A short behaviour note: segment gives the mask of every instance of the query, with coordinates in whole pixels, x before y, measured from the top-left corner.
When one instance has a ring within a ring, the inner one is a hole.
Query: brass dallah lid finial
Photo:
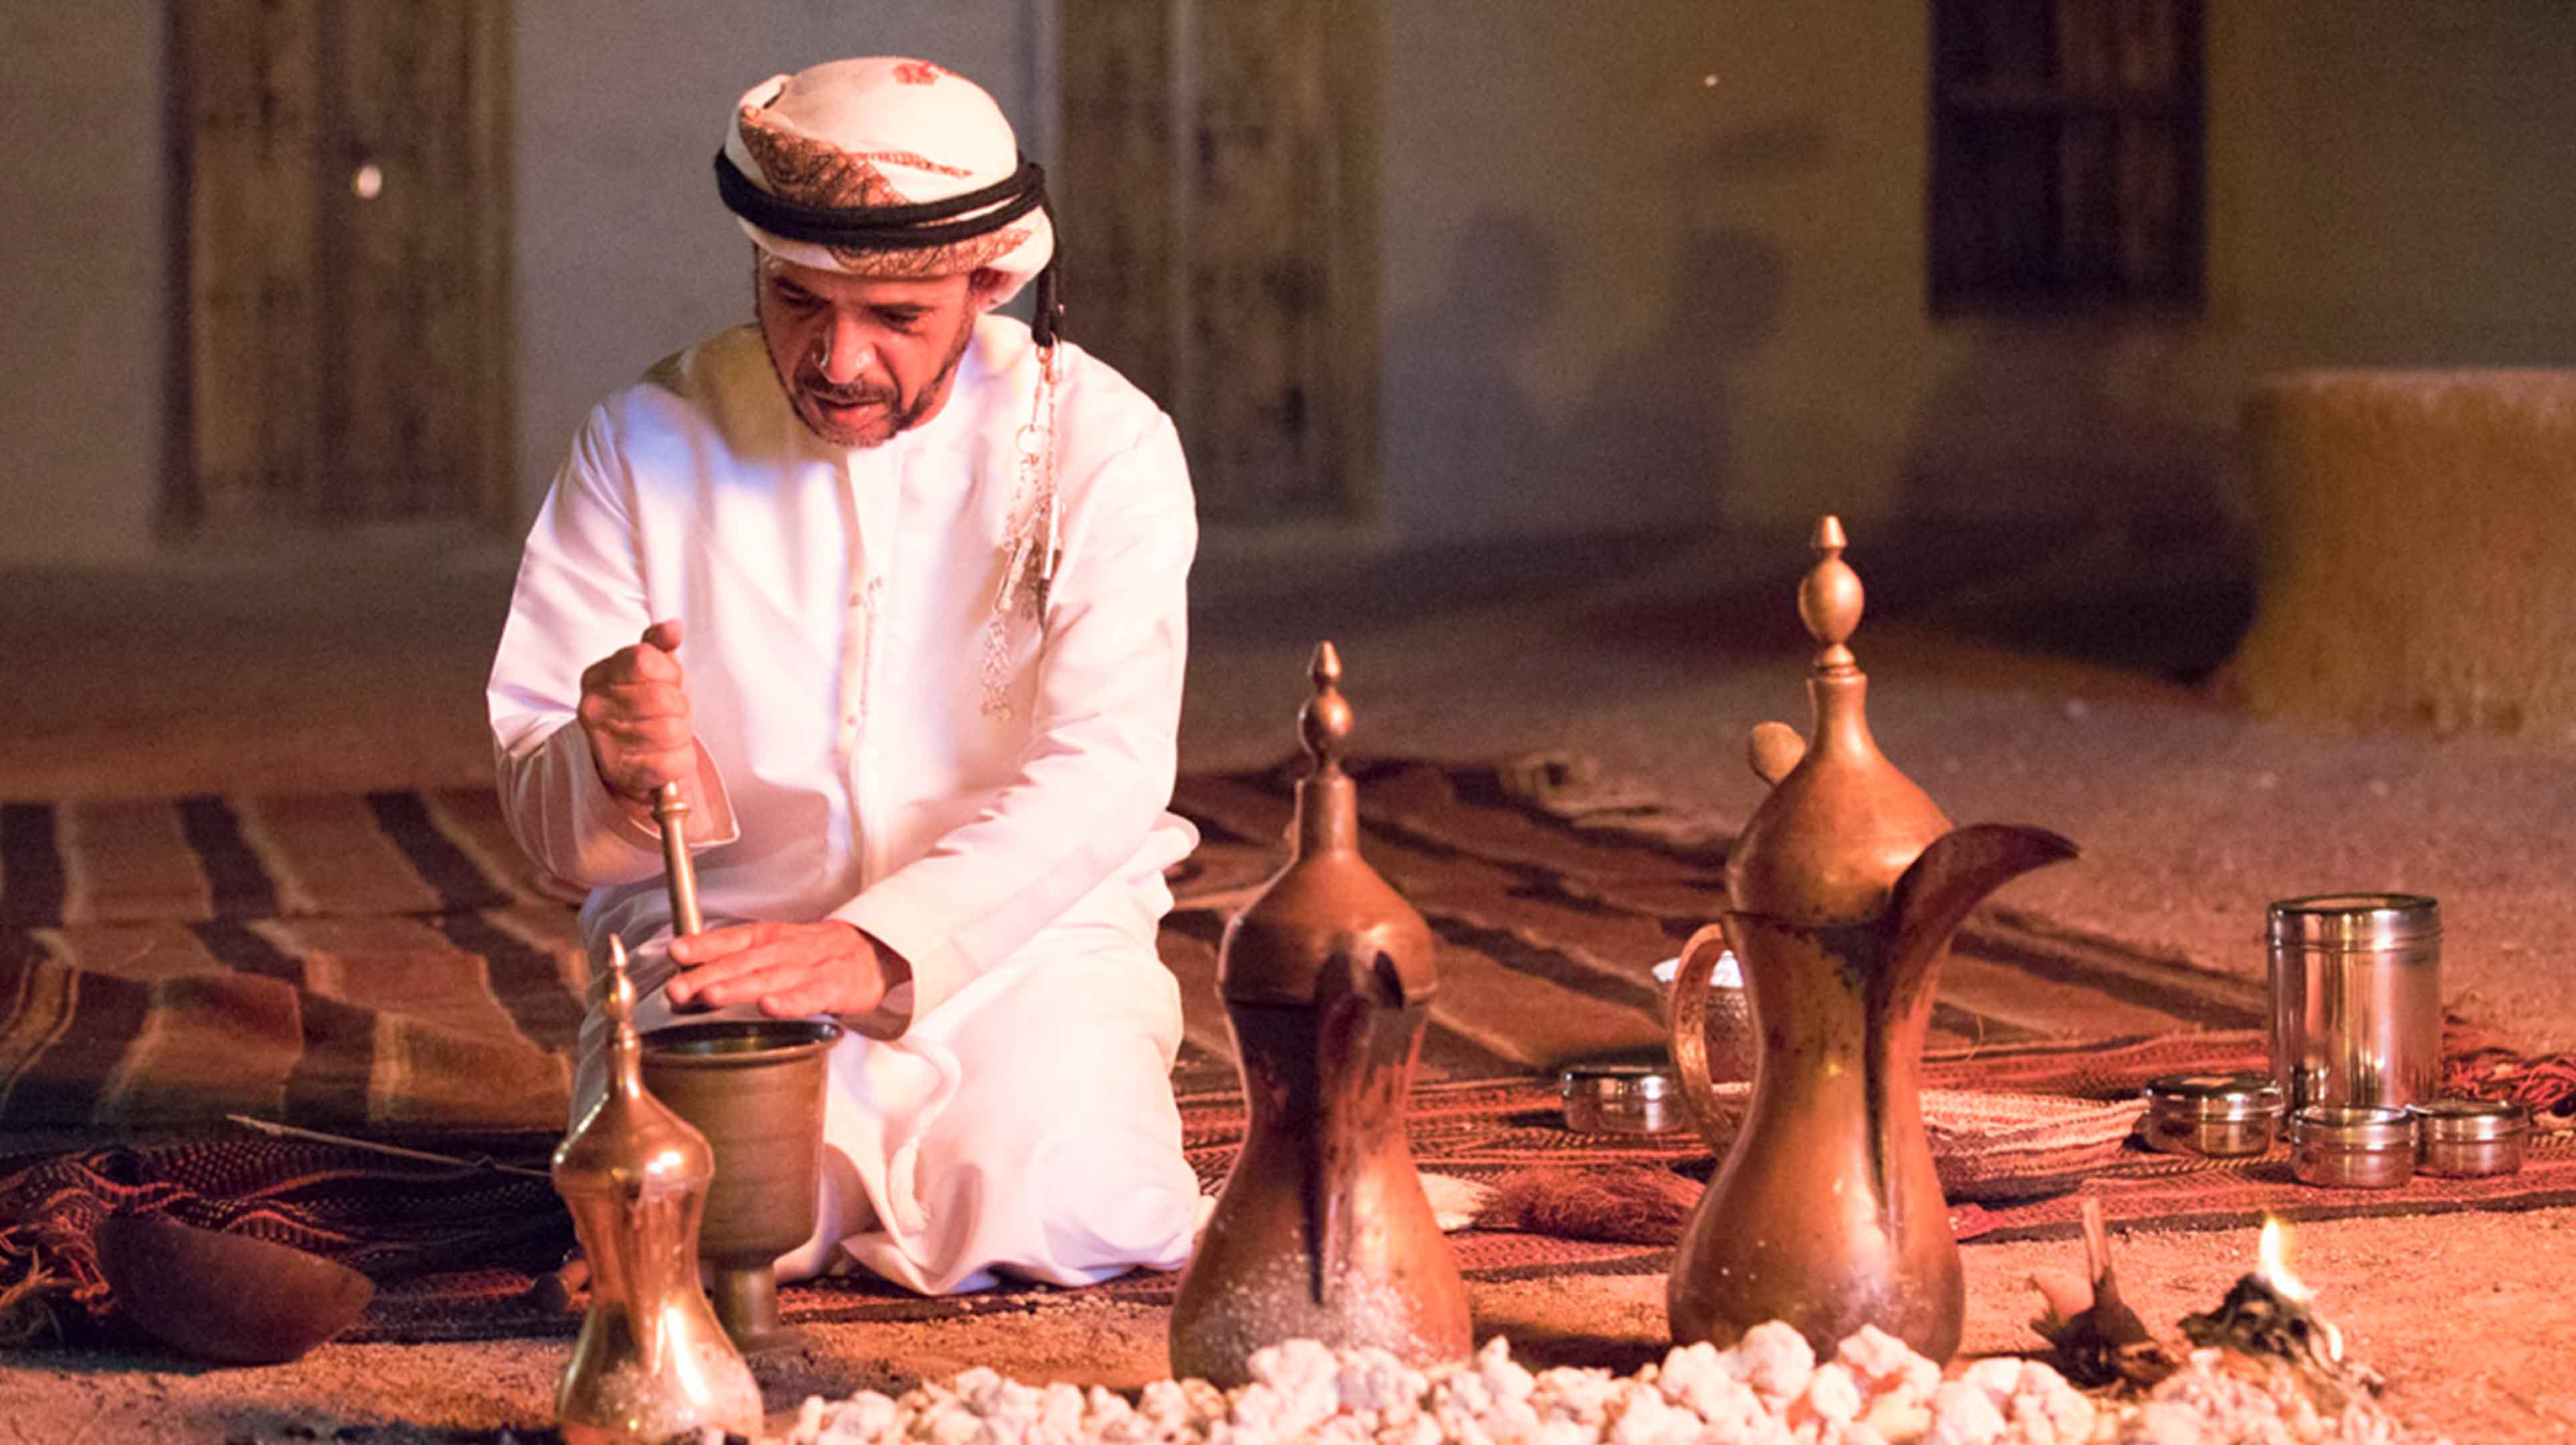
[[[1296,814],[1288,863],[1228,927],[1219,959],[1219,991],[1229,1000],[1303,1005],[1312,1001],[1321,970],[1358,947],[1385,956],[1407,1002],[1428,995],[1434,979],[1429,931],[1421,917],[1361,858],[1356,784],[1342,764],[1355,717],[1340,689],[1342,663],[1332,642],[1320,642],[1308,671],[1314,690],[1299,710],[1299,734],[1310,765],[1295,787]]]
[[[1819,558],[1801,580],[1798,602],[1801,618],[1813,638],[1823,645],[1815,660],[1813,669],[1818,676],[1837,676],[1858,672],[1856,660],[1846,643],[1857,627],[1863,611],[1864,591],[1858,575],[1841,557],[1848,543],[1838,518],[1830,514],[1820,517],[1809,543]]]
[[[1805,740],[1782,723],[1761,723],[1748,742],[1755,773],[1775,785],[1729,851],[1728,876],[1734,907],[1782,919],[1811,923],[1856,922],[1884,910],[1892,884],[1932,840],[1949,831],[1951,825],[1927,795],[1882,755],[1870,731],[1866,707],[1868,681],[1848,644],[1863,614],[1864,591],[1859,576],[1843,558],[1847,538],[1837,516],[1821,516],[1810,539],[1818,558],[1802,579],[1797,593],[1800,616],[1818,645],[1808,680],[1814,723]]]
[[[603,1011],[611,1029],[607,1090],[554,1153],[551,1172],[558,1192],[637,1196],[704,1187],[713,1176],[713,1155],[703,1135],[646,1090],[641,1079],[641,1044],[633,1022],[635,995],[622,940],[610,937],[610,981]]]
[[[1343,666],[1333,642],[1320,641],[1308,670],[1315,691],[1299,711],[1300,738],[1317,776],[1341,774],[1341,755],[1354,721],[1348,701],[1338,690]]]

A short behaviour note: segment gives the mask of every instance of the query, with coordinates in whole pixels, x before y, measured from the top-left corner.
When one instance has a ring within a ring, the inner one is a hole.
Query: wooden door
[[[513,503],[508,469],[507,202],[507,0],[190,0],[175,7],[174,70],[183,175],[188,339],[183,407],[188,463],[173,480],[168,514],[179,531],[408,519],[508,519]]]
[[[1062,0],[1063,144],[1053,194],[1063,241],[1069,335],[1120,368],[1173,413],[1189,454],[1202,516],[1216,521],[1269,522],[1350,517],[1366,509],[1374,479],[1377,374],[1374,126],[1377,43],[1372,0]]]

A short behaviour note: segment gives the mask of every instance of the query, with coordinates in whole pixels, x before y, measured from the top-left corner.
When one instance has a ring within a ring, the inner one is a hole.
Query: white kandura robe
[[[1060,351],[1056,459],[1063,554],[1041,620],[1018,612],[1008,626],[1007,712],[987,709],[986,640],[1017,486],[1015,437],[1029,417],[1038,366],[1025,324],[981,319],[940,413],[876,448],[840,449],[813,436],[792,414],[755,329],[739,328],[666,360],[590,415],[529,536],[488,692],[504,810],[539,865],[590,893],[581,918],[597,977],[611,933],[636,957],[640,1026],[666,1021],[668,906],[657,832],[601,786],[575,715],[581,672],[661,619],[676,618],[701,765],[688,825],[705,922],[848,920],[910,961],[913,978],[832,1052],[822,1223],[815,1240],[779,1263],[789,1280],[840,1267],[843,1257],[923,1293],[982,1288],[1000,1271],[1069,1284],[1184,1262],[1200,1209],[1167,1079],[1182,1027],[1176,983],[1155,955],[1156,924],[1171,902],[1161,872],[1195,846],[1195,831],[1168,811],[1185,646],[1185,582],[1197,534],[1182,452],[1168,418],[1113,370],[1068,344]],[[584,1028],[575,1117],[597,1096],[603,1027],[595,1002]]]

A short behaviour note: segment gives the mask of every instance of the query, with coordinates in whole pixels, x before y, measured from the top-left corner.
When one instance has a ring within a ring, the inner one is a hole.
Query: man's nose
[[[856,381],[870,360],[869,347],[862,328],[856,318],[834,316],[825,330],[819,367],[826,381],[833,386],[846,386]]]

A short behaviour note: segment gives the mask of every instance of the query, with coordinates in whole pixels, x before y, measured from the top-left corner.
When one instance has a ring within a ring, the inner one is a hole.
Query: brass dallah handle
[[[703,925],[697,897],[694,865],[686,846],[685,818],[690,809],[682,797],[680,785],[672,781],[661,786],[656,795],[653,812],[660,830],[674,937],[693,935],[702,931]]]

